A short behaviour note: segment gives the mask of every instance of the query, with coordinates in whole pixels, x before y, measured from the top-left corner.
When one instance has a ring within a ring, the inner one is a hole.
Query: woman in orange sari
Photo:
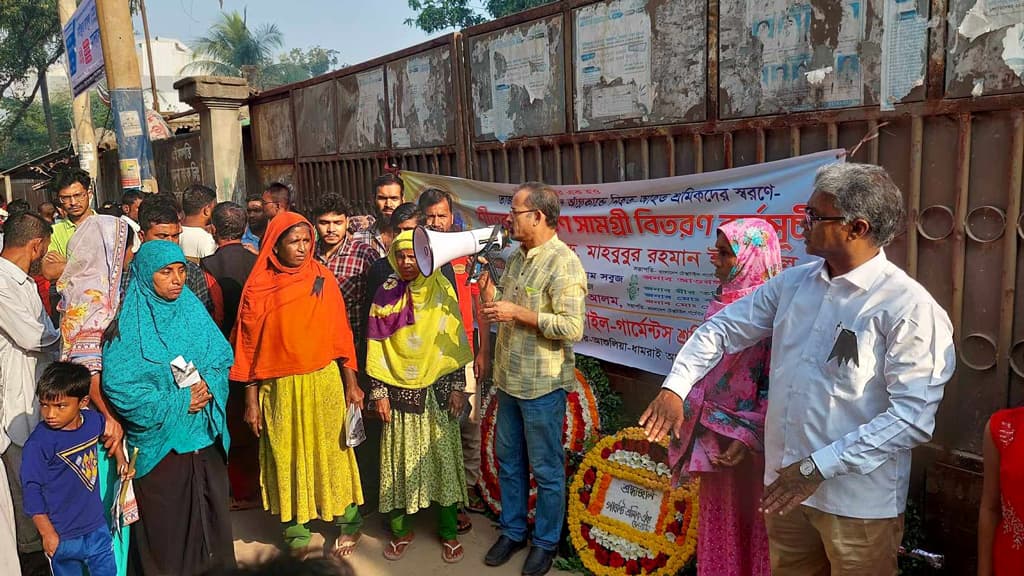
[[[344,445],[347,404],[362,406],[362,393],[357,382],[354,343],[341,293],[333,274],[313,258],[313,227],[297,213],[279,213],[268,225],[259,256],[242,293],[235,337],[235,363],[230,372],[230,379],[247,383],[245,419],[260,440],[261,489],[264,508],[282,519],[285,541],[296,556],[306,555],[312,536],[306,525],[312,519],[335,520],[343,532],[331,552],[336,558],[350,555],[360,535],[361,518],[357,507],[364,502],[354,451]]]

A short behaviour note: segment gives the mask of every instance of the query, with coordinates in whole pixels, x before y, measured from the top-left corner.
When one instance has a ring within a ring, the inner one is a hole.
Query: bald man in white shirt
[[[953,374],[956,360],[949,317],[923,287],[886,259],[884,248],[903,224],[903,198],[887,173],[877,165],[835,164],[818,170],[803,226],[807,252],[824,260],[787,270],[747,297],[736,302],[702,325],[681,349],[660,393],[640,418],[651,440],[679,429],[683,419],[683,398],[725,353],[735,353],[771,336],[773,342],[765,438],[765,491],[760,510],[766,515],[773,575],[777,576],[822,574],[895,575],[910,476],[911,448],[930,439],[944,386]]]

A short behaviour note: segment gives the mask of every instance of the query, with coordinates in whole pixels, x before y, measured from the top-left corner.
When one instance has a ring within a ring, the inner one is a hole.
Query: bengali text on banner
[[[778,161],[706,173],[649,180],[612,183],[556,186],[561,202],[558,236],[575,251],[588,275],[588,291],[584,338],[576,347],[576,352],[659,374],[667,374],[679,348],[702,321],[706,307],[718,285],[710,258],[719,226],[740,218],[761,218],[772,224],[779,234],[785,268],[812,260],[804,251],[801,222],[817,168],[846,160],[844,150],[833,150]],[[465,230],[500,224],[509,212],[516,185],[486,182],[414,172],[402,171],[407,198],[415,198],[424,188],[435,187],[451,192],[455,198],[455,222]],[[515,242],[509,250],[519,249]]]

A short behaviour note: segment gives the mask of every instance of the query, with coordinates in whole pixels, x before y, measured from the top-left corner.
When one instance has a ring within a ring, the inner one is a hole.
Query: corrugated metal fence
[[[401,168],[501,182],[593,183],[643,179],[723,169],[839,147],[857,149],[850,160],[886,166],[904,193],[908,215],[907,228],[887,253],[926,286],[952,316],[959,346],[959,368],[946,393],[933,443],[917,451],[912,498],[923,505],[931,548],[946,551],[952,574],[972,570],[983,423],[994,410],[1024,402],[1024,296],[1016,290],[1024,231],[1020,206],[1024,147],[1024,96],[1019,63],[1002,55],[1017,27],[970,36],[957,30],[974,0],[804,2],[779,0],[762,5],[740,0],[682,3],[669,0],[623,0],[616,2],[564,1],[463,31],[315,79],[266,92],[253,99],[253,138],[258,172],[264,184],[277,179],[296,185],[299,207],[308,208],[318,193],[339,192],[369,210],[372,180],[391,162]],[[608,367],[634,411],[653,394],[658,378],[625,368]],[[826,78],[820,82],[804,73],[815,69]],[[883,113],[878,103],[893,102],[896,109]]]

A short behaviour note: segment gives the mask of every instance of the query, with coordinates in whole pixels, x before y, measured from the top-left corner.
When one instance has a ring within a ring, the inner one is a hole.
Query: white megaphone
[[[413,232],[413,248],[421,274],[429,276],[446,264],[460,257],[502,249],[507,245],[508,239],[501,224],[462,232],[436,232],[419,225]]]

